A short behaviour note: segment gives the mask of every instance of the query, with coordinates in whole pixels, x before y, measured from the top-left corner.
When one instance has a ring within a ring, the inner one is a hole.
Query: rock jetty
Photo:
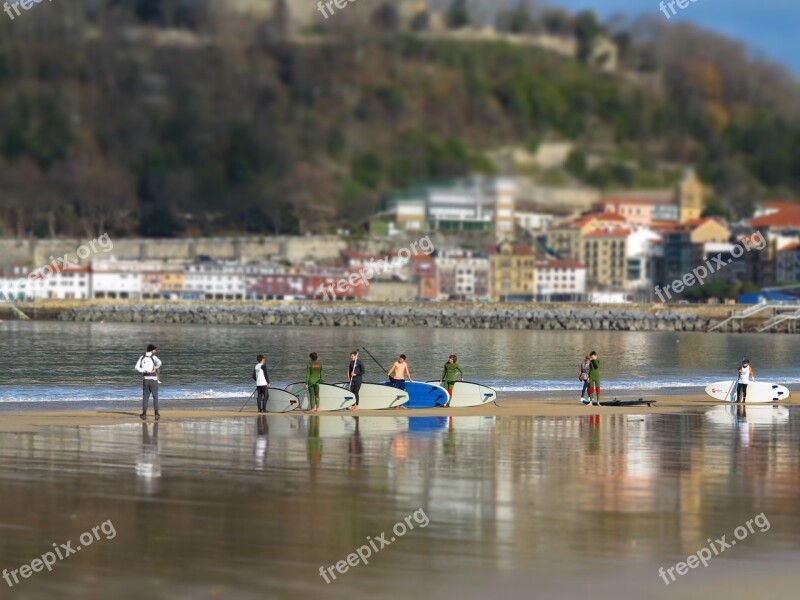
[[[329,303],[267,305],[261,304],[228,303],[215,304],[169,303],[157,304],[145,303],[80,306],[62,311],[52,317],[62,321],[236,325],[260,325],[326,327],[411,327],[477,329],[641,331],[706,331],[718,321],[712,318],[684,311],[607,308],[510,308],[491,306],[445,307],[418,305],[412,306],[360,305],[355,306]]]

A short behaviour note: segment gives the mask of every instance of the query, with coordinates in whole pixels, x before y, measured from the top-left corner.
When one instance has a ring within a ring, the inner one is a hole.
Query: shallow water
[[[29,410],[38,404],[69,403],[68,408],[108,408],[140,398],[141,382],[133,366],[148,343],[157,343],[164,363],[161,394],[166,401],[179,402],[191,401],[194,406],[214,406],[220,398],[247,396],[253,391],[251,375],[257,353],[266,353],[274,382],[283,385],[304,379],[308,353],[316,350],[325,366],[326,381],[344,381],[350,350],[366,346],[386,368],[401,352],[408,355],[414,380],[439,379],[442,366],[452,352],[457,354],[469,380],[477,380],[503,391],[561,392],[581,389],[576,377],[581,359],[589,350],[597,350],[605,360],[603,372],[604,388],[613,393],[700,393],[707,383],[732,378],[743,354],[752,360],[760,379],[788,385],[800,383],[795,357],[800,356],[800,336],[760,334],[733,335],[722,334],[473,330],[162,325],[40,322],[9,322],[0,324],[0,410]],[[366,354],[362,354],[370,382],[383,380],[382,371]]]
[[[4,433],[0,439],[0,566],[12,570],[63,543],[110,519],[117,536],[97,539],[47,572],[36,573],[6,591],[14,597],[162,598],[367,597],[474,598],[673,597],[714,598],[765,597],[786,597],[796,589],[800,523],[797,494],[800,489],[800,407],[721,407],[684,414],[559,417],[431,417],[277,416],[86,427],[51,427],[32,433]],[[666,586],[657,574],[724,535],[733,541],[736,528],[763,513],[769,528],[759,527],[717,557]],[[396,540],[342,575],[334,565],[384,532]],[[398,537],[392,526],[405,520],[415,528]],[[332,567],[338,578],[326,584],[319,567]]]

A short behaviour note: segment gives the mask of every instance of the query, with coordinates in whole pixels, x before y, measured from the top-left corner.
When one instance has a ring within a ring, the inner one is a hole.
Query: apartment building
[[[492,301],[532,301],[536,293],[536,255],[532,248],[528,246],[504,243],[490,250],[491,272],[491,295]]]
[[[587,268],[587,277],[589,285],[622,290],[627,289],[628,275],[628,238],[633,232],[628,228],[600,229],[589,233],[583,237],[582,262]]]

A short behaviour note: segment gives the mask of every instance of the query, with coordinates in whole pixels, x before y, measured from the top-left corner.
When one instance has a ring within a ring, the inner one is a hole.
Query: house
[[[523,245],[514,245],[505,242],[490,249],[491,273],[491,298],[493,302],[506,301],[532,301],[536,293],[536,255],[531,247]]]
[[[92,262],[91,291],[93,298],[108,299],[142,299],[142,274],[140,261],[134,260],[118,260],[113,258],[108,260],[98,260]]]
[[[552,228],[546,235],[546,242],[548,249],[562,259],[581,260],[582,252],[582,239],[588,234],[598,229],[618,228],[627,225],[628,221],[624,216],[613,212],[592,213],[575,220],[568,221]]]
[[[588,282],[592,285],[621,290],[627,288],[628,278],[628,266],[627,262],[628,250],[628,239],[633,232],[626,228],[615,228],[613,229],[599,229],[591,232],[583,237],[581,262],[586,265]]]
[[[553,259],[549,260],[536,261],[536,296],[547,300],[568,301],[578,301],[586,295],[586,281],[587,269],[585,265],[577,261],[571,260],[558,260]]]

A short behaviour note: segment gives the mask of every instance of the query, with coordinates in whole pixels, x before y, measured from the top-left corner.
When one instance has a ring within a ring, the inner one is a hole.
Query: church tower
[[[700,218],[704,207],[705,187],[698,177],[693,169],[688,169],[685,173],[683,178],[677,186],[676,194],[680,212],[680,222],[683,223],[695,220]]]

